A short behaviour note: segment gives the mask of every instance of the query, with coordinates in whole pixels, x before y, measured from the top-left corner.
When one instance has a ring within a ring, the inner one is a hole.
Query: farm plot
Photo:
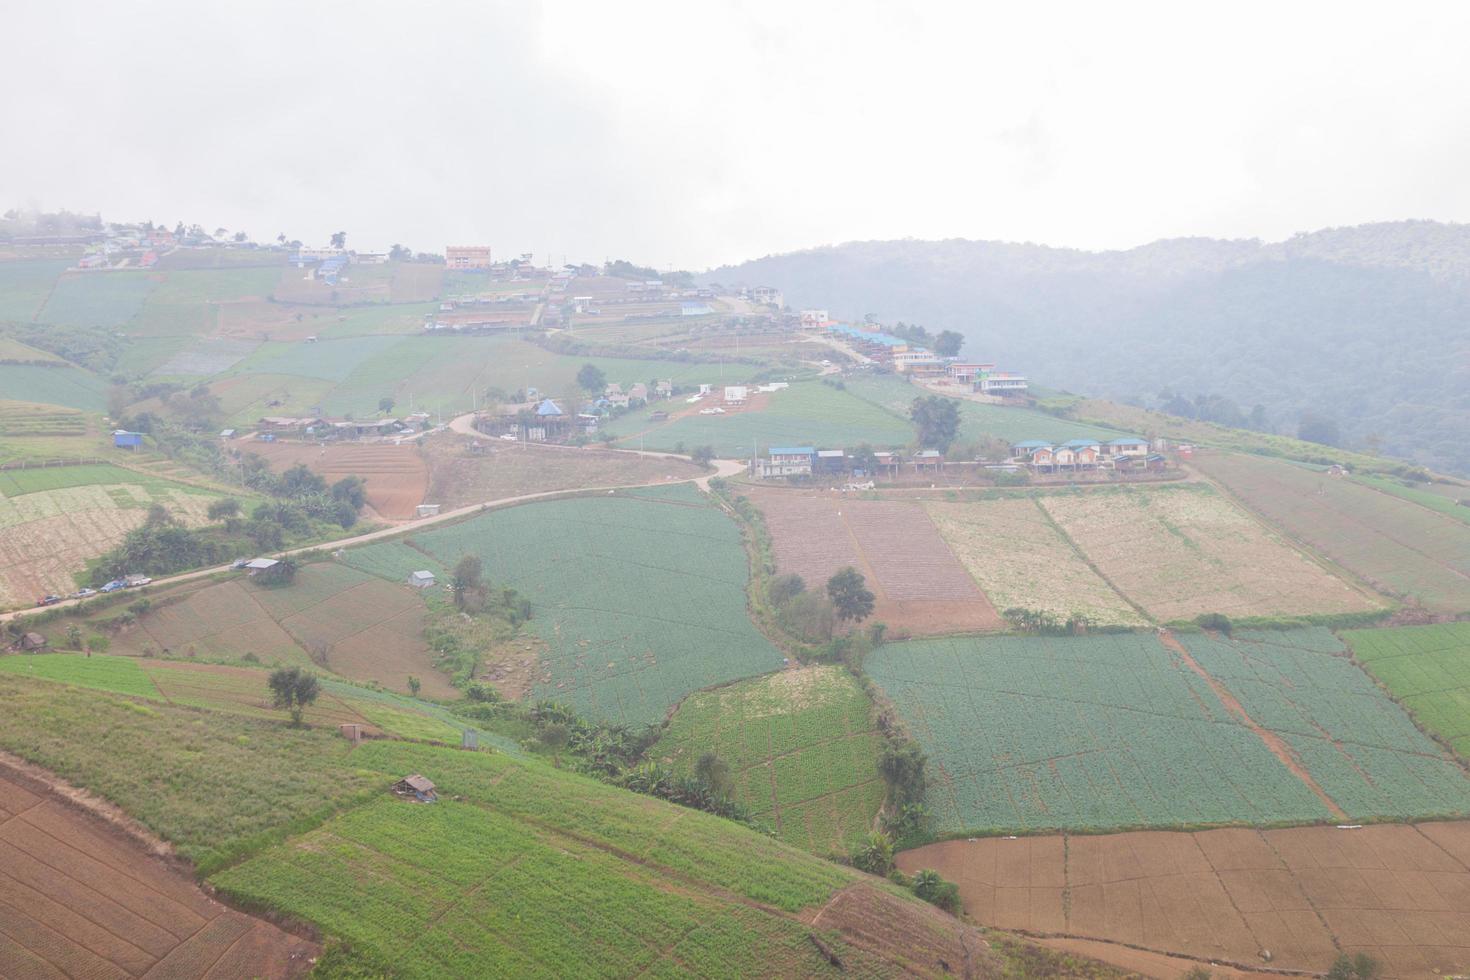
[[[159,283],[162,276],[140,272],[119,271],[70,273],[58,278],[44,306],[35,316],[37,322],[81,326],[121,327],[131,321]]]
[[[0,435],[15,437],[56,436],[84,436],[87,430],[86,416],[80,411],[52,405],[13,401],[0,401]]]
[[[1084,560],[1033,497],[958,503],[930,501],[924,504],[941,535],[998,611],[1016,607],[1047,611],[1063,620],[1078,612],[1097,625],[1142,625],[1144,619]]]
[[[340,384],[364,363],[398,344],[402,338],[390,336],[362,336],[349,338],[323,340],[316,343],[297,343],[283,348],[275,347],[265,356],[253,357],[236,368],[258,374],[290,375],[325,380]]]
[[[1148,633],[1082,637],[1009,637],[918,640],[883,646],[870,656],[866,668],[935,764],[928,803],[938,832],[1058,829],[1102,829],[1131,826],[1320,820],[1330,816],[1323,802],[1272,753],[1265,743],[1228,711],[1207,683]]]
[[[452,527],[437,527],[415,537],[413,543],[448,569],[467,553],[482,557],[486,580],[515,588],[534,604],[529,628],[548,645],[531,696],[568,702],[589,717],[632,724],[657,721],[689,692],[714,684],[764,673],[782,665],[778,652],[755,630],[746,613],[747,562],[736,525],[687,485],[659,499],[619,495],[546,502],[493,511]]]
[[[721,458],[746,458],[756,448],[763,452],[773,445],[839,447],[869,443],[878,447],[907,445],[914,439],[914,431],[907,419],[833,387],[816,382],[802,382],[771,394],[764,409],[753,406],[710,417],[692,411],[661,423],[648,418],[652,411],[669,409],[668,404],[629,413],[606,427],[624,448],[672,449],[679,442],[688,447],[710,445]],[[710,374],[700,380],[717,380],[719,376]],[[674,403],[676,409],[688,408],[681,402]],[[719,404],[713,397],[705,403]]]
[[[83,570],[87,562],[120,543],[128,531],[143,523],[150,504],[163,504],[176,519],[189,526],[205,523],[207,506],[218,494],[109,466],[81,466],[8,471],[0,475],[0,606],[28,605],[47,593],[65,594],[75,589],[75,575]]]
[[[1174,487],[1127,491],[1047,495],[1038,502],[1080,551],[1115,588],[1159,621],[1187,620],[1201,613],[1218,612],[1237,617],[1346,613],[1378,609],[1379,604],[1293,549],[1208,487]]]
[[[735,795],[760,820],[772,826],[782,840],[820,854],[844,854],[868,832],[884,799],[884,787],[876,768],[882,738],[874,726],[871,703],[856,681],[839,666],[816,666],[790,670],[691,695],[679,707],[653,753],[680,771],[689,772],[703,752],[714,752],[730,766],[735,782]]]
[[[16,768],[0,764],[0,975],[12,977],[294,976],[304,972],[320,948],[260,920],[232,910],[208,897],[187,877],[148,852],[144,844],[115,827],[72,806],[65,795]]]
[[[107,384],[103,379],[81,368],[73,366],[50,366],[23,364],[0,364],[0,390],[7,399],[99,412],[105,409]]]
[[[1341,633],[1355,656],[1430,732],[1449,743],[1462,758],[1470,758],[1470,622],[1350,631]]]
[[[1278,735],[1329,797],[1354,819],[1457,817],[1470,813],[1470,779],[1455,761],[1413,726],[1409,716],[1348,660],[1341,642],[1324,629],[1283,631],[1239,631],[1228,640],[1210,635],[1186,634],[1178,638],[1200,667],[1226,687],[1255,722]]]
[[[1232,453],[1211,453],[1196,458],[1195,465],[1278,526],[1389,595],[1410,596],[1432,610],[1451,613],[1470,611],[1470,527],[1432,510],[1361,485],[1283,461]]]
[[[996,439],[1014,442],[1029,439],[1042,439],[1059,443],[1076,438],[1111,439],[1125,434],[1105,427],[1072,421],[1027,408],[977,402],[956,398],[955,403],[960,415],[959,443],[968,443]],[[847,389],[856,396],[906,417],[914,399],[935,393],[896,377],[867,375],[846,380]]]
[[[423,441],[430,471],[429,488],[426,499],[442,505],[446,510],[496,499],[546,491],[620,486],[671,480],[689,480],[701,475],[704,471],[681,459],[662,459],[617,452],[586,449],[572,450],[529,443],[506,446],[488,438],[477,440],[445,435]]]
[[[754,490],[748,494],[764,514],[772,539],[778,571],[799,573],[811,588],[821,588],[833,573],[850,564],[863,573],[876,596],[874,617],[898,632],[919,635],[998,628],[1003,621],[943,539],[920,503],[892,500],[859,500],[782,490]]]
[[[222,372],[249,355],[259,346],[257,342],[225,337],[208,337],[193,345],[174,354],[151,373],[158,376],[186,376],[209,377]]]
[[[281,442],[267,443],[251,441],[245,450],[262,456],[278,473],[299,462],[332,483],[351,475],[364,478],[367,505],[383,519],[400,520],[415,517],[417,505],[424,502],[429,483],[429,464],[415,444],[365,443],[331,444],[322,447],[314,444]]]
[[[14,261],[0,261],[0,320],[30,321],[45,301],[58,277],[73,263],[68,260],[29,259]]]
[[[1332,826],[1267,830],[1227,829],[1188,833],[1145,832],[1102,836],[996,838],[945,841],[899,854],[896,863],[908,872],[930,867],[958,885],[967,913],[976,920],[998,928],[1086,937],[1211,961],[1258,965],[1263,948],[1272,951],[1271,968],[1322,972],[1341,951],[1371,954],[1396,978],[1463,975],[1470,964],[1470,823],[1427,823],[1340,830]]]

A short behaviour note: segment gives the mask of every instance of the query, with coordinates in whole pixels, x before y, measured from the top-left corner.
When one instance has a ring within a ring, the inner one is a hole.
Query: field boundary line
[[[1288,770],[1317,795],[1335,819],[1348,820],[1347,814],[1325,791],[1316,781],[1305,765],[1280,735],[1263,727],[1251,718],[1238,698],[1221,682],[1208,673],[1171,632],[1162,631],[1157,635],[1161,644],[1179,656],[1187,668],[1199,675],[1211,688],[1227,712],[1236,716]]]
[[[1307,888],[1302,887],[1299,872],[1294,871],[1276,847],[1263,831],[1258,829],[1253,832],[1271,851],[1284,868],[1291,872],[1293,884],[1298,892],[1306,901],[1336,949],[1340,951],[1342,948],[1341,941],[1322,911],[1312,897]],[[1205,854],[1205,859],[1209,862],[1209,856]],[[1234,900],[1232,895],[1231,900],[1233,906]],[[1249,929],[1249,923],[1245,923]]]
[[[1032,501],[1042,516],[1043,521],[1049,525],[1067,545],[1083,564],[1087,567],[1116,595],[1140,616],[1145,624],[1153,624],[1157,622],[1151,614],[1118,587],[1115,582],[1102,571],[1080,547],[1072,537],[1066,532],[1042,503],[1042,495],[1032,495],[1028,498]]]

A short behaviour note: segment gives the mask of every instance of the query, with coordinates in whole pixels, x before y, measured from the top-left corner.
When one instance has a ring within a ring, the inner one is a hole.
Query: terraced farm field
[[[1470,623],[1459,623],[1346,631],[1342,635],[1358,660],[1411,712],[1421,725],[1452,746],[1462,758],[1470,759]]]
[[[1080,936],[1218,962],[1263,967],[1260,951],[1271,950],[1269,968],[1324,972],[1340,951],[1374,956],[1394,978],[1464,975],[1470,964],[1470,823],[1367,826],[1350,830],[1322,827],[1265,830],[1225,829],[1192,833],[1145,832],[1103,836],[994,838],[945,841],[899,854],[896,863],[908,872],[930,867],[957,884],[968,915],[997,928]]]
[[[352,475],[364,478],[368,506],[380,516],[390,520],[415,518],[417,505],[425,501],[429,483],[429,463],[416,444],[364,443],[330,444],[324,447],[309,443],[282,442],[268,443],[252,440],[241,444],[242,451],[254,453],[267,460],[277,473],[301,462],[331,483]]]
[[[0,436],[23,437],[84,435],[87,430],[86,416],[81,411],[52,405],[14,401],[0,401]]]
[[[109,465],[17,469],[0,472],[0,607],[30,605],[46,593],[66,594],[76,589],[75,575],[83,571],[88,560],[99,556],[122,541],[127,532],[143,523],[150,504],[161,503],[179,521],[189,526],[205,523],[208,504],[220,494]]]
[[[924,505],[941,535],[998,611],[1016,607],[1047,611],[1063,620],[1077,612],[1099,625],[1142,625],[1144,620],[1086,561],[1056,526],[1035,497],[996,499],[962,503],[928,501]]]
[[[1404,499],[1284,461],[1233,453],[1211,453],[1198,456],[1193,465],[1223,484],[1252,508],[1292,535],[1390,595],[1412,596],[1430,610],[1451,613],[1470,612],[1470,526]]]
[[[762,511],[771,536],[778,573],[799,573],[810,588],[822,588],[833,573],[850,564],[863,573],[877,600],[873,616],[898,634],[925,635],[1000,628],[1003,620],[940,535],[922,504],[895,500],[861,500],[820,493],[777,489],[755,489],[745,493]]]
[[[872,704],[857,683],[842,667],[816,666],[793,669],[691,695],[679,707],[652,755],[687,773],[704,752],[714,752],[731,767],[737,797],[756,818],[770,825],[781,839],[815,853],[844,855],[869,832],[884,798],[884,787],[876,768],[882,738],[874,726]]]
[[[748,458],[755,446],[763,453],[771,446],[851,447],[866,442],[879,448],[906,445],[914,439],[914,431],[907,419],[833,387],[816,382],[802,382],[771,394],[765,406],[755,404],[720,415],[704,416],[692,410],[662,423],[649,420],[651,411],[683,411],[690,408],[680,401],[635,411],[609,424],[604,430],[618,437],[619,447],[669,450],[680,443],[688,447],[710,445],[721,458]],[[720,404],[712,397],[698,406]],[[703,376],[700,381],[718,381],[718,376]]]
[[[22,770],[0,761],[0,935],[0,975],[17,978],[38,977],[295,976],[306,972],[319,947],[255,918],[230,909],[205,895],[186,875],[166,865],[142,843],[116,827],[71,805],[66,796]]]
[[[586,715],[632,724],[658,721],[689,692],[711,685],[767,672],[782,666],[780,654],[755,630],[746,613],[747,561],[736,525],[690,485],[665,488],[657,498],[622,494],[553,501],[493,511],[450,527],[437,527],[414,536],[413,545],[449,569],[466,553],[482,557],[486,581],[515,588],[534,604],[529,628],[548,645],[530,696],[568,702]]]
[[[1197,633],[1164,640],[1145,633],[1075,638],[1014,637],[919,640],[885,646],[868,658],[868,671],[939,769],[929,797],[937,828],[944,832],[1107,828],[1342,819],[1440,817],[1470,814],[1470,779],[1410,723],[1409,718],[1348,661],[1339,642],[1324,629],[1244,633],[1229,642]]]
[[[1211,489],[1197,485],[1109,492],[1044,495],[1037,501],[1080,551],[1120,592],[1161,622],[1188,620],[1201,613],[1218,612],[1234,617],[1351,613],[1379,608],[1381,603],[1348,585],[1288,545]]]

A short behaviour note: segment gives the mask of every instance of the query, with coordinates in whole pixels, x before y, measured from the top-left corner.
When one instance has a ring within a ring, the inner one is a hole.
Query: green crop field
[[[1284,461],[1242,454],[1213,452],[1197,456],[1194,465],[1223,484],[1256,511],[1318,551],[1390,595],[1411,596],[1430,609],[1450,613],[1470,612],[1470,526],[1416,503],[1356,483]]]
[[[147,494],[166,494],[172,491],[214,497],[220,494],[109,464],[90,465],[26,468],[0,472],[0,496],[12,498],[27,494],[82,486],[127,484],[139,487]]]
[[[359,366],[401,342],[400,338],[389,336],[361,336],[313,343],[299,342],[282,347],[277,345],[264,346],[258,353],[236,367],[236,371],[247,370],[257,374],[290,375],[340,382],[348,378]]]
[[[122,327],[135,317],[162,277],[142,272],[120,271],[65,274],[58,279],[45,305],[35,317],[39,322],[79,326]]]
[[[1031,409],[954,399],[962,419],[957,441],[962,443],[978,441],[988,437],[1013,442],[1029,439],[1041,439],[1060,442],[1076,438],[1109,439],[1125,434],[1116,430],[1064,419]],[[933,394],[897,376],[857,376],[846,381],[847,390],[861,398],[906,417],[914,399]]]
[[[58,406],[12,401],[0,401],[0,435],[15,437],[54,436],[83,436],[87,430],[86,417],[82,412]]]
[[[664,976],[690,972],[713,976],[747,974],[753,962],[772,975],[808,975],[822,967],[806,928],[788,914],[821,904],[855,875],[706,815],[643,799],[532,763],[513,762],[503,757],[377,743],[354,752],[353,764],[383,772],[385,780],[409,771],[426,773],[440,788],[442,802],[428,808],[384,797],[212,877],[212,883],[234,898],[286,911],[346,940],[362,967],[408,976]],[[845,951],[851,969],[867,975],[879,966],[829,932],[822,937]]]
[[[347,565],[395,583],[404,582],[412,572],[420,570],[432,571],[439,582],[448,581],[450,573],[436,560],[402,540],[390,540],[353,548],[346,551],[343,559]]]
[[[845,854],[868,832],[884,799],[884,787],[876,769],[881,740],[873,721],[871,703],[854,678],[835,665],[788,670],[691,695],[680,706],[652,754],[687,772],[704,752],[714,752],[730,766],[735,782],[735,795],[756,818],[772,826],[782,839],[813,852]]]
[[[1320,800],[1271,755],[1261,741],[1233,719],[1203,680],[1186,668],[1150,633],[1074,638],[1026,637],[933,639],[883,646],[868,659],[867,672],[888,696],[931,760],[929,804],[936,829],[943,832],[1110,828],[1234,822],[1311,821],[1329,816]]]
[[[679,400],[635,411],[604,427],[623,447],[668,450],[681,443],[687,447],[710,445],[719,457],[748,458],[756,445],[763,452],[771,446],[851,447],[866,442],[878,447],[908,445],[916,436],[909,421],[849,393],[818,382],[803,382],[770,394],[767,406],[759,410],[749,407],[718,415],[688,414],[663,423],[649,420],[651,411],[674,411],[688,408]],[[718,393],[700,404],[720,405]]]
[[[0,262],[0,320],[31,321],[45,302],[59,276],[74,263],[63,259],[28,259]]]
[[[1470,524],[1470,507],[1459,501],[1470,500],[1470,487],[1465,487],[1440,484],[1427,485],[1423,484],[1408,485],[1396,479],[1367,474],[1353,476],[1354,482],[1397,496],[1443,514],[1463,523]]]
[[[1387,697],[1346,658],[1343,644],[1326,630],[1238,631],[1230,640],[1198,634],[1180,636],[1181,642],[1208,673],[1228,688],[1255,722],[1283,737],[1324,791],[1353,819],[1463,816],[1470,811],[1470,780],[1455,762],[1413,726],[1406,712]]]
[[[533,698],[565,701],[589,717],[629,723],[656,722],[689,692],[711,685],[767,672],[782,665],[778,652],[755,630],[746,613],[747,561],[736,525],[692,487],[662,500],[619,495],[552,501],[493,511],[463,522],[414,535],[414,546],[436,558],[442,568],[452,568],[464,553],[481,556],[487,581],[515,588],[535,606],[529,628],[549,646],[532,689]]]
[[[1344,631],[1342,635],[1358,660],[1404,704],[1425,728],[1451,744],[1461,756],[1470,760],[1470,623],[1459,623]]]
[[[136,658],[103,655],[83,656],[75,654],[26,654],[17,656],[0,656],[0,672],[26,677],[43,679],[91,689],[159,699],[160,694],[152,679],[141,669]]]
[[[87,411],[102,411],[106,406],[107,381],[76,366],[0,365],[0,390],[6,399],[67,407]]]

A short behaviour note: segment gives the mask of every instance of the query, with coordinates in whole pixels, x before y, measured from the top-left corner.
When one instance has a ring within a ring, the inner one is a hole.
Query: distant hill
[[[1033,245],[961,240],[858,242],[769,257],[708,272],[706,281],[780,286],[791,307],[821,306],[844,318],[874,317],[960,331],[967,339],[965,354],[1027,373],[1042,384],[1158,407],[1161,393],[1224,396],[1246,413],[1260,403],[1271,430],[1295,434],[1304,412],[1337,422],[1345,447],[1372,447],[1450,472],[1470,472],[1470,226],[1412,221],[1323,230],[1276,243],[1189,238],[1160,241],[1127,251],[1091,252]]]

